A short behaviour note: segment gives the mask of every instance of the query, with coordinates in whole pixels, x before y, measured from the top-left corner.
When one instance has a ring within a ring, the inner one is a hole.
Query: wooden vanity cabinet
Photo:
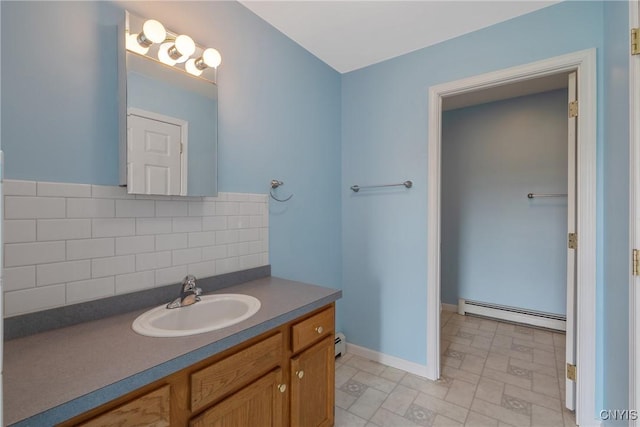
[[[78,426],[119,426],[179,426],[202,427],[208,426],[313,427],[333,426],[334,420],[334,328],[335,307],[333,303],[211,357],[59,425],[63,427]]]

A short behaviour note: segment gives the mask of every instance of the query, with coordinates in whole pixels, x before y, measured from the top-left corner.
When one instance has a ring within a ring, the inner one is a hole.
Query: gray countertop
[[[154,338],[138,335],[130,327],[136,317],[147,309],[33,335],[4,343],[4,425],[27,426],[46,426],[61,422],[177,371],[341,298],[341,291],[272,277],[267,277],[222,289],[214,293],[242,293],[254,296],[261,301],[261,308],[253,317],[237,324],[220,330],[191,336],[174,338]]]

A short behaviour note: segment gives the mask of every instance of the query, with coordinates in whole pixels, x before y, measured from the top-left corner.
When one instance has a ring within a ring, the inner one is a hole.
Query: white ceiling
[[[373,1],[340,0],[324,1],[289,0],[285,1],[260,0],[239,0],[242,4],[340,73],[345,73],[419,49],[534,11],[559,2],[518,0],[502,1],[403,1],[399,0]]]

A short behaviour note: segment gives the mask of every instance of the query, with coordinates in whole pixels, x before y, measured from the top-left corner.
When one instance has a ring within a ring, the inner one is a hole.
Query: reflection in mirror
[[[126,56],[126,101],[127,128],[126,145],[126,180],[129,193],[138,194],[197,196],[217,196],[217,87],[210,79],[216,70],[204,67],[206,74],[200,73],[201,77],[194,76],[201,71],[196,66],[206,50],[196,46],[195,57],[188,60],[178,54],[178,61],[188,62],[187,71],[152,59],[149,54],[156,54],[164,45],[179,44],[175,34],[167,31],[163,44],[157,42],[150,47],[132,51],[128,42]],[[138,27],[142,29],[144,20],[128,13],[126,25],[125,37],[148,40],[129,32],[137,18],[140,22]],[[152,30],[148,31],[145,23],[143,33],[151,32],[149,39],[159,40]]]

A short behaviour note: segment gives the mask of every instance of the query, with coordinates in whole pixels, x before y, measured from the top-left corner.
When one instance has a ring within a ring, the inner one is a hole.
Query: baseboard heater
[[[344,334],[339,332],[335,336],[335,357],[343,356],[345,354],[346,350],[346,339]]]
[[[566,317],[564,316],[511,307],[463,299],[458,299],[458,314],[463,315],[470,314],[512,322],[561,331],[566,331]]]

